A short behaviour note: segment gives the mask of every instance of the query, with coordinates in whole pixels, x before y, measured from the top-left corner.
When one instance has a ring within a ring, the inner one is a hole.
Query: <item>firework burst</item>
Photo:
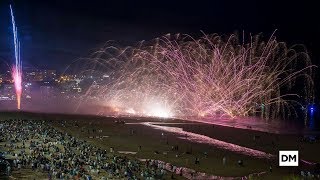
[[[186,117],[225,116],[229,117],[250,116],[260,116],[264,118],[274,118],[295,115],[295,103],[302,103],[298,99],[304,96],[303,103],[309,101],[313,94],[312,65],[308,56],[305,51],[287,47],[285,43],[277,41],[274,35],[267,41],[263,41],[258,36],[252,37],[247,43],[239,41],[237,35],[232,35],[226,38],[216,35],[205,35],[201,38],[196,39],[188,35],[178,35],[167,35],[149,42],[142,42],[134,47],[119,48],[109,41],[105,47],[93,54],[91,58],[85,59],[84,72],[92,72],[96,74],[108,74],[109,81],[100,84],[100,88],[89,88],[84,98],[87,101],[96,97],[103,105],[115,108],[122,114],[134,114],[140,116],[179,117]],[[293,90],[297,81],[303,82],[303,91],[294,94]]]

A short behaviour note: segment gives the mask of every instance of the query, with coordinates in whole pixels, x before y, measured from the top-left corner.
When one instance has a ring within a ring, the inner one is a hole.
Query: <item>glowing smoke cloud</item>
[[[12,77],[14,81],[15,89],[16,93],[17,105],[17,109],[20,109],[21,103],[22,85],[22,63],[20,59],[20,44],[17,33],[17,28],[15,24],[14,14],[13,13],[12,6],[10,5],[11,16],[13,33],[14,37],[15,58],[15,64],[12,68]]]

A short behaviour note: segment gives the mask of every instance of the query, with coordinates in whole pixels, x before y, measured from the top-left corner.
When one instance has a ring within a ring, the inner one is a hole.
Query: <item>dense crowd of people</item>
[[[46,173],[49,179],[85,179],[89,180],[93,178],[106,179],[163,179],[166,173],[165,166],[161,165],[152,161],[146,161],[149,163],[144,163],[139,160],[132,159],[112,153],[108,152],[86,142],[78,139],[68,134],[51,127],[44,121],[20,120],[15,120],[11,119],[9,120],[0,121],[0,132],[2,139],[2,147],[5,157],[12,160],[12,163],[6,163],[6,174],[9,176],[12,170],[19,170],[23,168],[30,168],[34,171]]]
[[[189,168],[179,167],[170,164],[159,160],[145,160],[130,158],[124,155],[120,155],[114,152],[114,150],[111,146],[109,151],[102,149],[87,142],[74,137],[67,133],[59,130],[50,125],[49,121],[10,119],[0,121],[0,176],[10,176],[15,171],[19,171],[22,169],[27,169],[41,173],[49,179],[83,179],[87,180],[96,179],[126,179],[130,180],[141,179],[145,179],[149,180],[156,179],[161,179],[174,178],[173,173],[189,179],[200,178],[216,179],[221,177],[198,172]],[[309,177],[320,177],[317,170],[315,174],[308,171],[301,171],[299,175],[304,178]],[[57,126],[65,127],[65,121],[56,121]],[[95,134],[96,129],[87,129],[88,135]],[[221,163],[225,166],[228,159],[224,156]],[[196,156],[194,164],[200,164],[200,159]],[[176,145],[170,149],[177,152],[179,147]],[[258,177],[266,172],[250,174]],[[238,165],[243,167],[243,161],[239,160]],[[255,141],[260,137],[254,136]],[[272,172],[271,165],[268,171]],[[79,127],[75,121],[74,126]],[[154,154],[160,154],[156,150]],[[207,151],[203,155],[208,156]],[[85,132],[82,127],[81,132]],[[142,148],[140,144],[139,152]],[[130,133],[134,134],[134,130]],[[169,176],[168,172],[172,172]],[[97,131],[102,132],[102,130]]]

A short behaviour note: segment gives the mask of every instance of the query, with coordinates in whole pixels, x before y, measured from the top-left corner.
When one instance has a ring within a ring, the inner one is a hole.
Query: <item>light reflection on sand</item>
[[[218,148],[223,149],[237,153],[254,157],[259,158],[265,158],[270,159],[275,157],[274,155],[257,150],[245,147],[230,143],[211,138],[207,136],[185,131],[181,128],[176,127],[162,126],[156,124],[166,124],[164,123],[160,123],[144,122],[140,124],[142,124],[150,127],[168,132],[174,133],[178,135],[181,135],[177,138],[189,140],[190,141],[204,144],[208,144],[214,146]]]

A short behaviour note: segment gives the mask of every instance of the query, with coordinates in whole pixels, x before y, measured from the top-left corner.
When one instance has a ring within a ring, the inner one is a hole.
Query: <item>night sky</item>
[[[151,39],[169,33],[188,33],[196,36],[201,34],[200,30],[209,33],[229,34],[234,32],[257,33],[261,32],[268,38],[277,28],[276,35],[280,41],[286,41],[291,45],[299,43],[305,44],[315,65],[319,65],[320,20],[319,22],[320,13],[316,2],[301,1],[300,3],[292,1],[273,1],[259,0],[242,1],[238,0],[182,1],[152,1],[148,0],[136,1],[98,1],[92,0],[88,1],[74,0],[49,1],[19,0],[1,0],[0,5],[0,59],[8,62],[12,61],[12,40],[9,4],[12,3],[15,13],[22,46],[22,59],[27,66],[62,70],[67,65],[76,59],[82,57],[88,57],[91,52],[99,47],[109,40],[114,40],[124,45],[132,45],[138,41]]]

